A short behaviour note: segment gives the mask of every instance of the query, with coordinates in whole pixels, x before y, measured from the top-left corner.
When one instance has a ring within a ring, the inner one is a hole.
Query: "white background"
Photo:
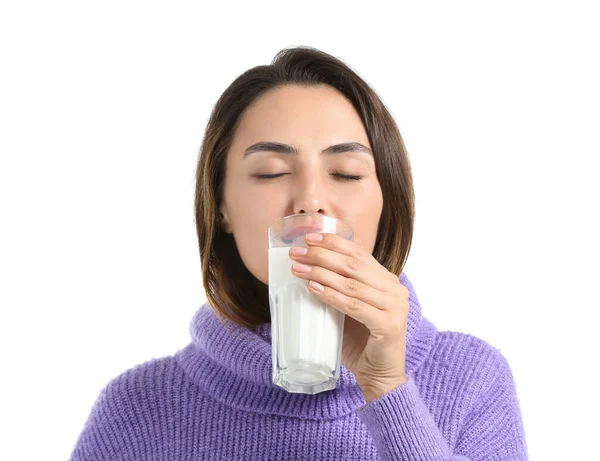
[[[189,342],[188,326],[195,311],[204,301],[193,211],[194,172],[199,148],[210,111],[223,90],[246,69],[267,63],[284,47],[308,44],[341,58],[371,85],[391,111],[406,142],[414,173],[417,212],[414,240],[406,271],[418,294],[425,315],[439,328],[472,333],[500,349],[510,363],[517,384],[531,460],[588,459],[597,452],[598,390],[592,375],[596,370],[599,269],[598,176],[600,111],[599,20],[591,2],[414,2],[401,4],[330,2],[249,2],[218,7],[176,2],[13,2],[0,6],[0,220],[0,232],[1,460],[67,459],[100,390],[113,377],[138,363],[173,353]]]

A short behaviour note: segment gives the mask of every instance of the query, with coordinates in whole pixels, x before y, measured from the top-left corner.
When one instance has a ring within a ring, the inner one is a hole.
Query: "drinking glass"
[[[268,260],[269,300],[271,314],[273,383],[293,393],[315,394],[335,388],[340,371],[345,314],[322,301],[308,289],[308,280],[300,279],[292,273],[291,267],[295,262],[289,256],[290,246],[307,246],[304,236],[308,233],[332,233],[353,241],[353,230],[340,219],[318,213],[292,214],[281,218],[271,225],[268,230],[269,251]]]

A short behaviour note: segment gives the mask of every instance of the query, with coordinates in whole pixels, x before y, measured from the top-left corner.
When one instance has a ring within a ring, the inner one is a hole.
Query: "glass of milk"
[[[348,240],[353,241],[353,230],[339,219],[317,213],[307,213],[290,215],[280,219],[268,228],[269,253],[268,258],[269,300],[271,314],[273,383],[293,393],[314,394],[335,388],[340,371],[344,321],[345,315],[333,307],[319,300],[308,288],[308,280],[300,279],[292,273],[291,267],[295,262],[289,256],[290,246],[307,246],[305,239],[306,233],[331,233],[339,235]]]

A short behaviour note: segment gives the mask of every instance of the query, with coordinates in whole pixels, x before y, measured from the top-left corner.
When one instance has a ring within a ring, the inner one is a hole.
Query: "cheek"
[[[228,207],[233,225],[233,235],[241,259],[247,269],[256,278],[267,285],[268,282],[268,225],[278,217],[277,213],[274,214],[270,203],[274,199],[266,194],[247,187],[245,191],[234,191],[229,197]]]
[[[262,233],[262,229],[248,228],[244,232],[244,228],[235,234],[236,245],[241,258],[246,267],[257,279],[268,285],[268,236],[266,230]]]
[[[371,219],[374,215],[378,215],[381,213],[383,205],[383,195],[378,183],[373,184],[365,184],[365,186],[351,191],[351,195],[347,191],[342,202],[347,209],[349,214],[353,215],[354,217],[361,216],[367,219]]]
[[[375,187],[365,190],[363,195],[353,202],[352,210],[351,211],[355,225],[355,236],[354,240],[362,245],[372,253],[377,237],[379,223],[383,209],[383,198],[380,187]]]
[[[285,203],[285,198],[286,194],[282,191],[266,187],[257,187],[250,185],[251,186],[240,187],[233,190],[230,196],[230,203],[233,203],[238,214],[246,216],[248,215],[257,216],[258,213],[279,208],[280,204]]]
[[[246,193],[241,193],[237,199],[232,216],[234,220],[234,234],[242,234],[238,237],[243,240],[244,244],[249,246],[248,253],[259,248],[264,249],[264,258],[266,259],[268,244],[268,227],[286,213],[286,198],[284,193],[276,193],[273,188],[268,194],[264,187],[260,192],[249,188]]]

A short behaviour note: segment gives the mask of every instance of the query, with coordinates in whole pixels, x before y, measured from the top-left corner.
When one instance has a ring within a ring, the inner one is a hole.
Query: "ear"
[[[219,215],[217,223],[225,233],[227,233],[231,234],[231,228],[227,211],[226,206],[222,205],[219,211]]]

